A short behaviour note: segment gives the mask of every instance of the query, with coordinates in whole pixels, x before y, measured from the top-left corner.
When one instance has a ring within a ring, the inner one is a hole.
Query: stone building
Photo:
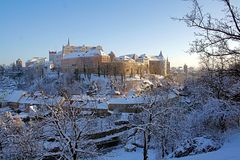
[[[111,51],[109,54],[111,62],[115,60],[116,56],[115,53]]]
[[[33,57],[33,58],[27,61],[26,61],[25,65],[27,66],[25,67],[34,67],[42,65],[46,64],[45,63],[46,58],[44,57]]]
[[[188,66],[185,64],[184,63],[183,69],[185,74],[187,75],[188,71]]]
[[[55,60],[55,56],[56,58],[57,51],[49,51],[49,60],[50,62],[54,62]]]
[[[56,68],[60,68],[61,66],[62,57],[63,57],[62,51],[56,52],[58,51],[49,51],[49,62],[51,62],[54,66]]]
[[[150,74],[156,74],[165,76],[169,74],[170,72],[170,62],[168,61],[168,57],[166,61],[164,58],[162,52],[159,52],[161,53],[157,56],[151,57],[149,60],[149,70]]]
[[[148,73],[153,74],[163,75],[164,76],[169,74],[170,70],[170,62],[163,57],[162,52],[157,56],[149,56],[145,54],[139,56],[135,54],[129,54],[124,56],[116,57],[115,53],[111,52],[109,54],[105,54],[101,46],[92,47],[83,45],[81,46],[76,46],[70,45],[69,39],[67,45],[63,46],[60,59],[61,59],[61,68],[63,72],[74,72],[77,70],[81,73],[96,73],[104,75],[114,75],[133,76],[137,74],[141,76]],[[58,53],[54,52],[49,52],[49,59],[54,61],[54,56]]]
[[[148,69],[147,66],[141,63],[139,63],[131,59],[127,59],[123,60],[115,59],[114,61],[106,63],[102,68],[102,73],[106,74],[107,75],[125,76],[132,76],[137,75],[135,74],[142,75],[148,73]]]
[[[136,60],[137,62],[147,64],[145,65],[149,65],[149,61],[151,57],[146,54],[143,54],[139,56]]]
[[[77,68],[79,71],[80,72],[97,73],[101,68],[99,67],[103,66],[103,64],[111,61],[110,58],[110,56],[104,53],[103,50],[98,47],[92,47],[85,52],[82,51],[78,52],[70,53],[63,55],[62,64],[62,71],[65,72],[74,72]]]
[[[94,48],[96,48],[98,50],[103,50],[101,46],[96,46],[96,47],[81,45],[83,46],[77,46],[71,45],[69,40],[68,38],[68,42],[66,46],[65,44],[62,48],[62,54],[64,55],[72,53],[83,52],[88,52]]]

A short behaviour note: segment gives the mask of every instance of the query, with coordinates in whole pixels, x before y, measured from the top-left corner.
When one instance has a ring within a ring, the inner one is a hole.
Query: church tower
[[[63,56],[64,54],[68,54],[74,52],[74,46],[70,46],[70,42],[69,37],[67,43],[67,44],[63,46],[62,51]]]
[[[68,41],[67,45],[70,46],[70,41],[68,37]]]

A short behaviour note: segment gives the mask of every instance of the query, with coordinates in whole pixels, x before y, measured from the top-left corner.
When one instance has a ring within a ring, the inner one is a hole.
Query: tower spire
[[[68,37],[68,46],[70,46],[70,41]]]

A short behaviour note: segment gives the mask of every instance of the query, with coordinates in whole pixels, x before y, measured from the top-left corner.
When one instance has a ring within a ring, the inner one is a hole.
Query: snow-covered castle
[[[90,73],[95,73],[107,75],[132,75],[139,74],[137,75],[150,74],[156,74],[165,76],[169,74],[170,70],[170,62],[163,56],[162,51],[156,56],[151,56],[144,54],[140,55],[132,54],[116,57],[115,53],[112,52],[108,54],[104,52],[103,48],[100,46],[84,46],[86,45],[78,46],[74,46],[70,44],[68,39],[68,43],[62,47],[62,51],[58,52],[53,51],[49,51],[49,60],[57,66],[60,67],[63,72],[75,72],[76,70],[81,73],[85,72]]]

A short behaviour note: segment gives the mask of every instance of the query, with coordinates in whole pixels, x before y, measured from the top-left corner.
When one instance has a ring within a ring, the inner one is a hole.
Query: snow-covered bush
[[[40,129],[40,127],[35,124],[34,125],[30,124],[26,125],[19,117],[12,117],[11,113],[6,113],[0,120],[0,143],[1,147],[0,151],[3,157],[3,159],[32,159],[36,157],[41,155],[42,151],[42,150],[39,139]]]
[[[217,136],[218,133],[221,133],[226,131],[229,129],[233,128],[237,128],[239,124],[240,110],[239,104],[228,101],[221,100],[217,99],[209,99],[209,101],[204,105],[200,108],[195,110],[191,113],[189,115],[189,121],[192,124],[191,129],[193,135],[201,135],[208,134]]]
[[[182,157],[186,156],[191,155],[202,153],[211,152],[216,150],[220,148],[221,144],[218,142],[208,137],[204,136],[205,137],[198,137],[191,139],[187,140],[179,146],[178,145],[177,149],[173,152],[172,157]]]

